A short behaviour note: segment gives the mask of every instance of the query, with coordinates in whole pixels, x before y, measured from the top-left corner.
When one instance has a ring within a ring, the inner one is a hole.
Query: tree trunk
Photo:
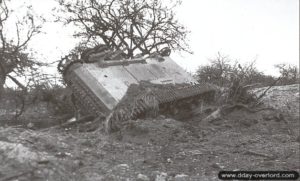
[[[6,76],[4,75],[0,72],[0,101],[3,95],[4,89],[4,85],[6,80]]]
[[[7,77],[8,77],[20,88],[24,91],[27,91],[27,88],[20,82],[15,78],[10,75],[7,75]]]

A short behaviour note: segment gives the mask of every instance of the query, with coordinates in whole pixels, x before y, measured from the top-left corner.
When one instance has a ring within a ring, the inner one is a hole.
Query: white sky
[[[183,0],[182,9],[177,13],[181,21],[191,30],[190,43],[191,47],[194,52],[194,55],[184,57],[179,63],[189,70],[195,70],[197,65],[207,63],[207,59],[215,57],[218,51],[234,59],[244,62],[251,61],[257,58],[257,67],[262,71],[268,74],[275,74],[273,65],[284,62],[299,65],[299,0],[204,0],[195,0],[193,1]]]
[[[257,58],[257,67],[266,73],[276,75],[273,65],[284,62],[292,64],[299,65],[299,0],[196,0],[183,0],[182,6],[178,9],[177,16],[180,22],[186,26],[191,32],[189,37],[191,49],[194,53],[193,55],[173,53],[172,58],[180,64],[185,69],[191,72],[195,71],[199,65],[207,64],[209,58],[214,58],[218,52],[243,62],[248,62]],[[39,56],[49,62],[55,61],[72,49],[76,42],[72,36],[73,28],[69,27],[64,27],[60,24],[52,22],[48,19],[50,22],[46,23],[43,28],[44,34],[39,35],[33,39],[30,45],[32,48],[39,52]],[[56,4],[54,0],[31,0],[34,9],[40,14],[48,15]]]

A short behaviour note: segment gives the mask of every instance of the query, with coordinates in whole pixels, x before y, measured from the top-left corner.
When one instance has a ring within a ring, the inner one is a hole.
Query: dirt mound
[[[115,133],[118,138],[119,139],[126,142],[138,144],[164,145],[170,141],[171,139],[175,139],[174,138],[175,133],[177,136],[186,134],[182,128],[184,123],[171,119],[166,119],[162,117],[161,117],[157,119],[149,119],[130,121],[126,126],[121,129],[119,133]]]
[[[300,98],[299,94],[300,90],[300,85],[298,84],[293,84],[295,85],[280,86],[276,86],[267,91],[267,94],[262,98],[262,102],[266,105],[282,111],[288,113],[293,115],[291,116],[299,117],[299,106]],[[253,91],[256,95],[260,95],[267,88],[258,88],[260,89],[256,89]]]

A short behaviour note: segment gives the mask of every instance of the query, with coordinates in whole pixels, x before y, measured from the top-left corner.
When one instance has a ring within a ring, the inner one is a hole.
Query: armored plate
[[[96,61],[92,63],[79,63],[73,64],[64,77],[66,81],[73,90],[76,97],[84,106],[88,112],[107,115],[109,113],[113,110],[125,94],[128,88],[132,84],[138,84],[142,81],[148,81],[155,84],[187,84],[192,85],[197,84],[197,81],[189,74],[185,71],[170,58],[168,57],[159,58],[138,59],[118,60],[110,60],[106,61],[102,60]],[[168,96],[171,98],[165,100],[173,100],[180,97],[184,97],[185,91],[187,96],[198,94],[199,86],[192,86],[189,88],[185,88],[178,91],[182,94],[178,96],[178,92],[170,91],[170,95],[160,95],[161,99]]]
[[[68,64],[64,70],[64,78],[70,88],[71,88],[76,99],[79,103],[80,107],[84,109],[84,112],[105,116],[112,112],[125,95],[130,85],[135,84],[139,84],[143,81],[149,82],[153,84],[170,84],[177,85],[176,88],[170,88],[170,86],[166,86],[166,90],[155,92],[157,98],[160,104],[162,104],[174,102],[188,98],[194,99],[198,96],[207,93],[214,92],[214,89],[208,85],[198,84],[195,79],[178,65],[169,57],[159,57],[155,58],[139,59],[106,60],[102,58],[94,60],[97,57],[94,57],[92,62],[83,63],[78,61]]]

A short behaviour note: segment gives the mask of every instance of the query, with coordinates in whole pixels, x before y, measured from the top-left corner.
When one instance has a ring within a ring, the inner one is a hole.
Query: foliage
[[[300,83],[299,70],[297,66],[296,65],[282,64],[279,64],[275,65],[275,69],[276,67],[279,71],[281,79],[279,82],[280,85],[288,85],[298,83]]]
[[[83,37],[82,45],[93,46],[101,44],[105,44],[114,51],[119,50],[123,51],[126,54],[127,58],[131,58],[137,54],[146,55],[156,52],[166,47],[175,50],[190,52],[186,40],[188,32],[175,18],[175,13],[173,9],[180,4],[180,1],[173,1],[165,6],[161,0],[126,0],[122,1],[114,0],[82,0],[70,1],[58,0],[64,13],[68,13],[68,16],[59,17],[59,20],[64,22],[67,24],[73,24],[81,29],[75,35],[75,37]]]
[[[22,76],[28,69],[35,70],[40,64],[31,58],[27,50],[27,46],[30,41],[36,34],[40,33],[41,26],[36,24],[35,19],[30,7],[26,7],[26,15],[16,18],[18,19],[14,22],[15,26],[15,32],[12,31],[9,25],[11,15],[14,19],[16,17],[12,16],[14,11],[9,7],[10,1],[8,0],[1,0],[0,3],[0,97],[7,77],[17,84],[22,90],[26,88],[16,78],[16,76]],[[11,38],[9,35],[13,33],[14,34]]]
[[[45,84],[42,84],[34,88],[30,93],[31,97],[31,101],[34,103],[44,102],[47,103],[47,107],[51,109],[48,110],[52,110],[55,115],[68,114],[73,114],[74,112],[73,108],[72,103],[69,99],[70,93],[65,87],[58,85],[54,85],[53,87],[49,87],[49,86]]]
[[[71,92],[60,83],[60,80],[55,80],[58,78],[48,74],[41,74],[38,72],[34,72],[34,74],[30,75],[28,80],[26,81],[26,85],[24,85],[25,89],[5,88],[3,92],[3,97],[12,101],[13,103],[13,108],[15,112],[14,118],[16,119],[23,115],[29,108],[36,107],[45,106],[50,113],[56,115],[73,115],[74,111],[72,103],[69,99]]]
[[[280,71],[280,76],[276,78],[272,76],[266,75],[263,73],[258,71],[255,65],[255,61],[242,65],[235,61],[235,62],[227,56],[225,56],[220,53],[218,53],[216,57],[210,60],[210,65],[200,66],[196,73],[199,82],[204,82],[214,84],[223,88],[217,95],[216,99],[220,105],[229,104],[233,105],[242,104],[246,104],[250,105],[255,106],[259,103],[261,98],[266,95],[266,92],[272,87],[276,85],[283,85],[299,83],[299,71],[297,66],[285,64],[279,64],[274,66]],[[267,86],[269,87],[258,97],[254,96],[249,89],[256,87],[264,87]]]
[[[260,83],[260,86],[268,85],[275,81],[274,77],[266,75],[261,72],[259,72],[255,66],[255,61],[241,65],[237,61],[233,61],[227,56],[222,55],[221,53],[218,53],[216,57],[210,60],[210,65],[200,66],[195,74],[200,82],[206,82],[214,84],[223,87],[227,87],[233,84],[234,81],[238,79],[241,85],[257,84]]]
[[[47,108],[49,108],[49,110],[52,110],[54,114],[69,114],[73,113],[71,102],[68,100],[70,92],[60,83],[63,80],[59,79],[57,80],[58,77],[53,76],[49,74],[42,74],[38,72],[34,72],[34,75],[31,75],[29,80],[27,82],[27,89],[29,90],[26,95],[25,94],[27,104],[29,105],[43,102],[47,104]]]

